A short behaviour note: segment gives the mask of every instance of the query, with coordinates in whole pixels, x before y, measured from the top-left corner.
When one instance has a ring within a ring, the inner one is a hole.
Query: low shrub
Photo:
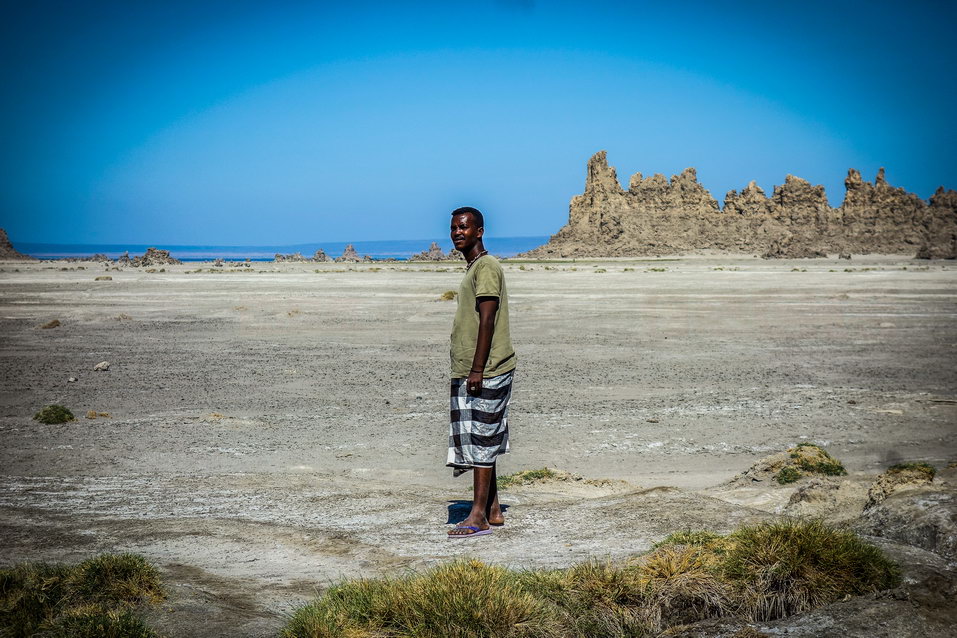
[[[60,424],[75,420],[73,413],[69,409],[64,406],[56,404],[52,404],[43,407],[34,415],[33,419],[45,424]]]

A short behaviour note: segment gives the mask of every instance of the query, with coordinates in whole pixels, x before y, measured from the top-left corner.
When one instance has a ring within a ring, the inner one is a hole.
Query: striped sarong
[[[449,447],[447,465],[453,468],[453,476],[457,476],[475,467],[493,467],[498,456],[509,452],[508,424],[507,420],[514,370],[495,377],[483,379],[482,388],[478,396],[469,395],[467,391],[466,378],[453,378],[451,382]]]

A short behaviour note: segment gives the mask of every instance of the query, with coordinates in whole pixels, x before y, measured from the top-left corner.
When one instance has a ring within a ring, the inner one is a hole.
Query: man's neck
[[[467,262],[471,262],[480,256],[486,251],[482,241],[480,240],[467,249],[463,255]]]

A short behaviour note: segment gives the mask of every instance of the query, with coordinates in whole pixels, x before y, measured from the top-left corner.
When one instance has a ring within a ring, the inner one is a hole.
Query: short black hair
[[[473,219],[479,228],[484,228],[484,216],[479,210],[473,207],[466,206],[458,208],[452,211],[451,216],[455,216],[463,214],[468,214],[472,215]]]

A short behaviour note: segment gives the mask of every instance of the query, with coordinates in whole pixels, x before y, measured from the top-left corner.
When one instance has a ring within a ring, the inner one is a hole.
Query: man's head
[[[478,209],[468,206],[455,209],[452,213],[452,217],[459,215],[465,215],[463,214],[471,215],[477,228],[484,228],[484,216]]]
[[[452,211],[450,234],[454,247],[467,256],[472,247],[477,245],[481,247],[484,233],[484,219],[482,213],[473,207],[462,207]]]

